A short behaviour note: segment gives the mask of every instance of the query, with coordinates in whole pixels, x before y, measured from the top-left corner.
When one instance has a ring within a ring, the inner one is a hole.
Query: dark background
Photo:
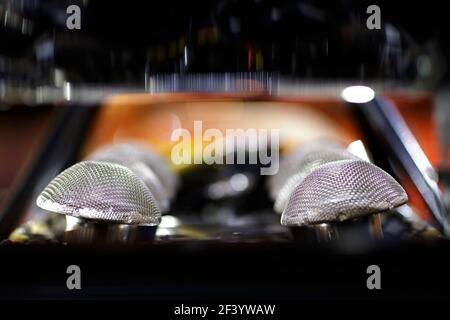
[[[354,78],[412,81],[418,77],[416,63],[421,54],[448,60],[450,52],[448,38],[447,3],[440,1],[413,2],[401,1],[345,1],[271,0],[125,1],[92,0],[88,1],[23,0],[19,1],[0,1],[13,7],[15,11],[33,22],[33,33],[25,35],[13,27],[1,26],[0,56],[16,58],[22,57],[35,67],[25,75],[27,81],[42,83],[49,80],[48,69],[52,67],[63,68],[70,82],[140,84],[145,74],[168,73],[241,72],[267,71],[308,80]],[[80,4],[82,14],[81,30],[67,30],[65,24],[67,16],[65,10],[69,4]],[[382,30],[369,30],[365,27],[367,16],[366,9],[371,3],[381,7]],[[38,47],[47,41],[54,43],[54,54],[43,58],[36,59]],[[399,41],[387,40],[390,25],[401,34]],[[256,54],[260,54],[264,62],[257,69],[255,61]],[[439,79],[449,74],[438,63]],[[388,44],[390,52],[383,62],[383,49]],[[188,52],[188,63],[184,65],[184,45]],[[199,42],[199,37],[207,39]]]

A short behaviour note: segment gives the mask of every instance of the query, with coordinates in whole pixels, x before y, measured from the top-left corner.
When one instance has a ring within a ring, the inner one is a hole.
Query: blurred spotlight
[[[346,88],[342,91],[341,96],[345,101],[352,103],[366,103],[370,101],[375,97],[375,93],[374,90],[369,87],[365,86],[351,86]]]

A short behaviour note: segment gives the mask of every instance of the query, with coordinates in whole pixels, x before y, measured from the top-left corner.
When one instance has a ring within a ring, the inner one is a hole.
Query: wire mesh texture
[[[87,160],[102,161],[119,164],[127,167],[136,173],[143,180],[154,196],[163,212],[165,212],[169,209],[170,201],[174,196],[177,190],[178,182],[176,175],[170,171],[167,162],[146,145],[135,142],[129,143],[118,143],[105,146],[88,155]]]
[[[352,219],[371,214],[390,210],[407,202],[408,198],[405,191],[396,180],[380,168],[366,161],[354,160],[341,160],[322,165],[304,178],[295,188],[290,196],[286,207],[282,214],[281,223],[288,226],[299,226],[341,221]]]
[[[161,212],[154,197],[141,179],[131,170],[121,165],[111,163],[91,161],[82,161],[68,168],[53,179],[37,198],[37,205],[45,210],[80,218],[127,224],[158,225],[161,219]]]
[[[270,178],[269,183],[269,191],[271,198],[275,200],[274,207],[276,212],[281,213],[285,208],[290,195],[296,186],[310,173],[322,165],[333,161],[353,159],[360,159],[346,150],[340,144],[329,141],[320,141],[309,142],[283,159],[280,164],[280,169],[278,173]]]

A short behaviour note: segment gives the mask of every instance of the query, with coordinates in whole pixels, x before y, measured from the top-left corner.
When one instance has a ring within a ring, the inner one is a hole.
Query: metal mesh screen
[[[338,145],[327,141],[321,141],[308,144],[286,158],[280,165],[280,169],[278,174],[271,177],[269,184],[270,194],[275,201],[274,210],[280,213],[284,210],[289,196],[295,187],[310,173],[321,165],[334,161],[352,159],[360,159],[355,156]]]
[[[160,223],[161,212],[153,196],[142,180],[131,170],[123,166],[106,162],[84,161],[72,166],[56,176],[37,198],[37,205],[46,210],[76,217],[128,224],[135,224],[156,225]]]
[[[359,160],[342,160],[322,165],[304,178],[295,188],[289,198],[286,208],[282,214],[281,221],[282,225],[309,225],[330,222],[342,221],[392,209],[407,202],[407,196],[404,190],[392,177],[381,169],[365,161]]]
[[[178,183],[177,178],[174,173],[170,171],[165,160],[155,153],[146,145],[134,142],[132,143],[120,143],[109,145],[99,149],[87,157],[87,160],[113,162],[128,167],[136,172],[148,185],[151,190],[159,188],[162,186],[163,190],[162,194],[169,199],[172,199],[176,191]],[[151,171],[142,169],[146,166]],[[155,175],[159,180],[159,182],[155,180]],[[155,173],[152,176],[151,172]]]

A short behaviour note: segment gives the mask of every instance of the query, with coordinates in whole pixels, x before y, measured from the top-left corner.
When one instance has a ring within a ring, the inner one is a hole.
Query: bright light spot
[[[71,84],[68,82],[66,82],[64,86],[64,96],[67,101],[70,101],[71,99]]]
[[[354,141],[348,145],[347,150],[351,153],[364,160],[368,162],[370,162],[370,159],[366,149],[362,141],[361,140],[358,140]]]
[[[237,192],[239,192],[243,191],[247,189],[249,185],[249,182],[247,176],[241,173],[237,173],[239,174],[234,174],[230,179],[230,184],[233,190]]]
[[[165,215],[163,216],[162,216],[160,225],[158,226],[161,228],[173,228],[178,227],[180,223],[178,218],[174,216],[169,215]]]
[[[353,86],[345,88],[342,92],[341,97],[346,101],[352,103],[365,103],[370,101],[375,97],[375,93],[374,90],[369,87],[363,86]]]
[[[66,220],[66,227],[65,231],[70,231],[74,230],[78,227],[80,223],[80,219],[72,216],[67,215],[65,216]]]

